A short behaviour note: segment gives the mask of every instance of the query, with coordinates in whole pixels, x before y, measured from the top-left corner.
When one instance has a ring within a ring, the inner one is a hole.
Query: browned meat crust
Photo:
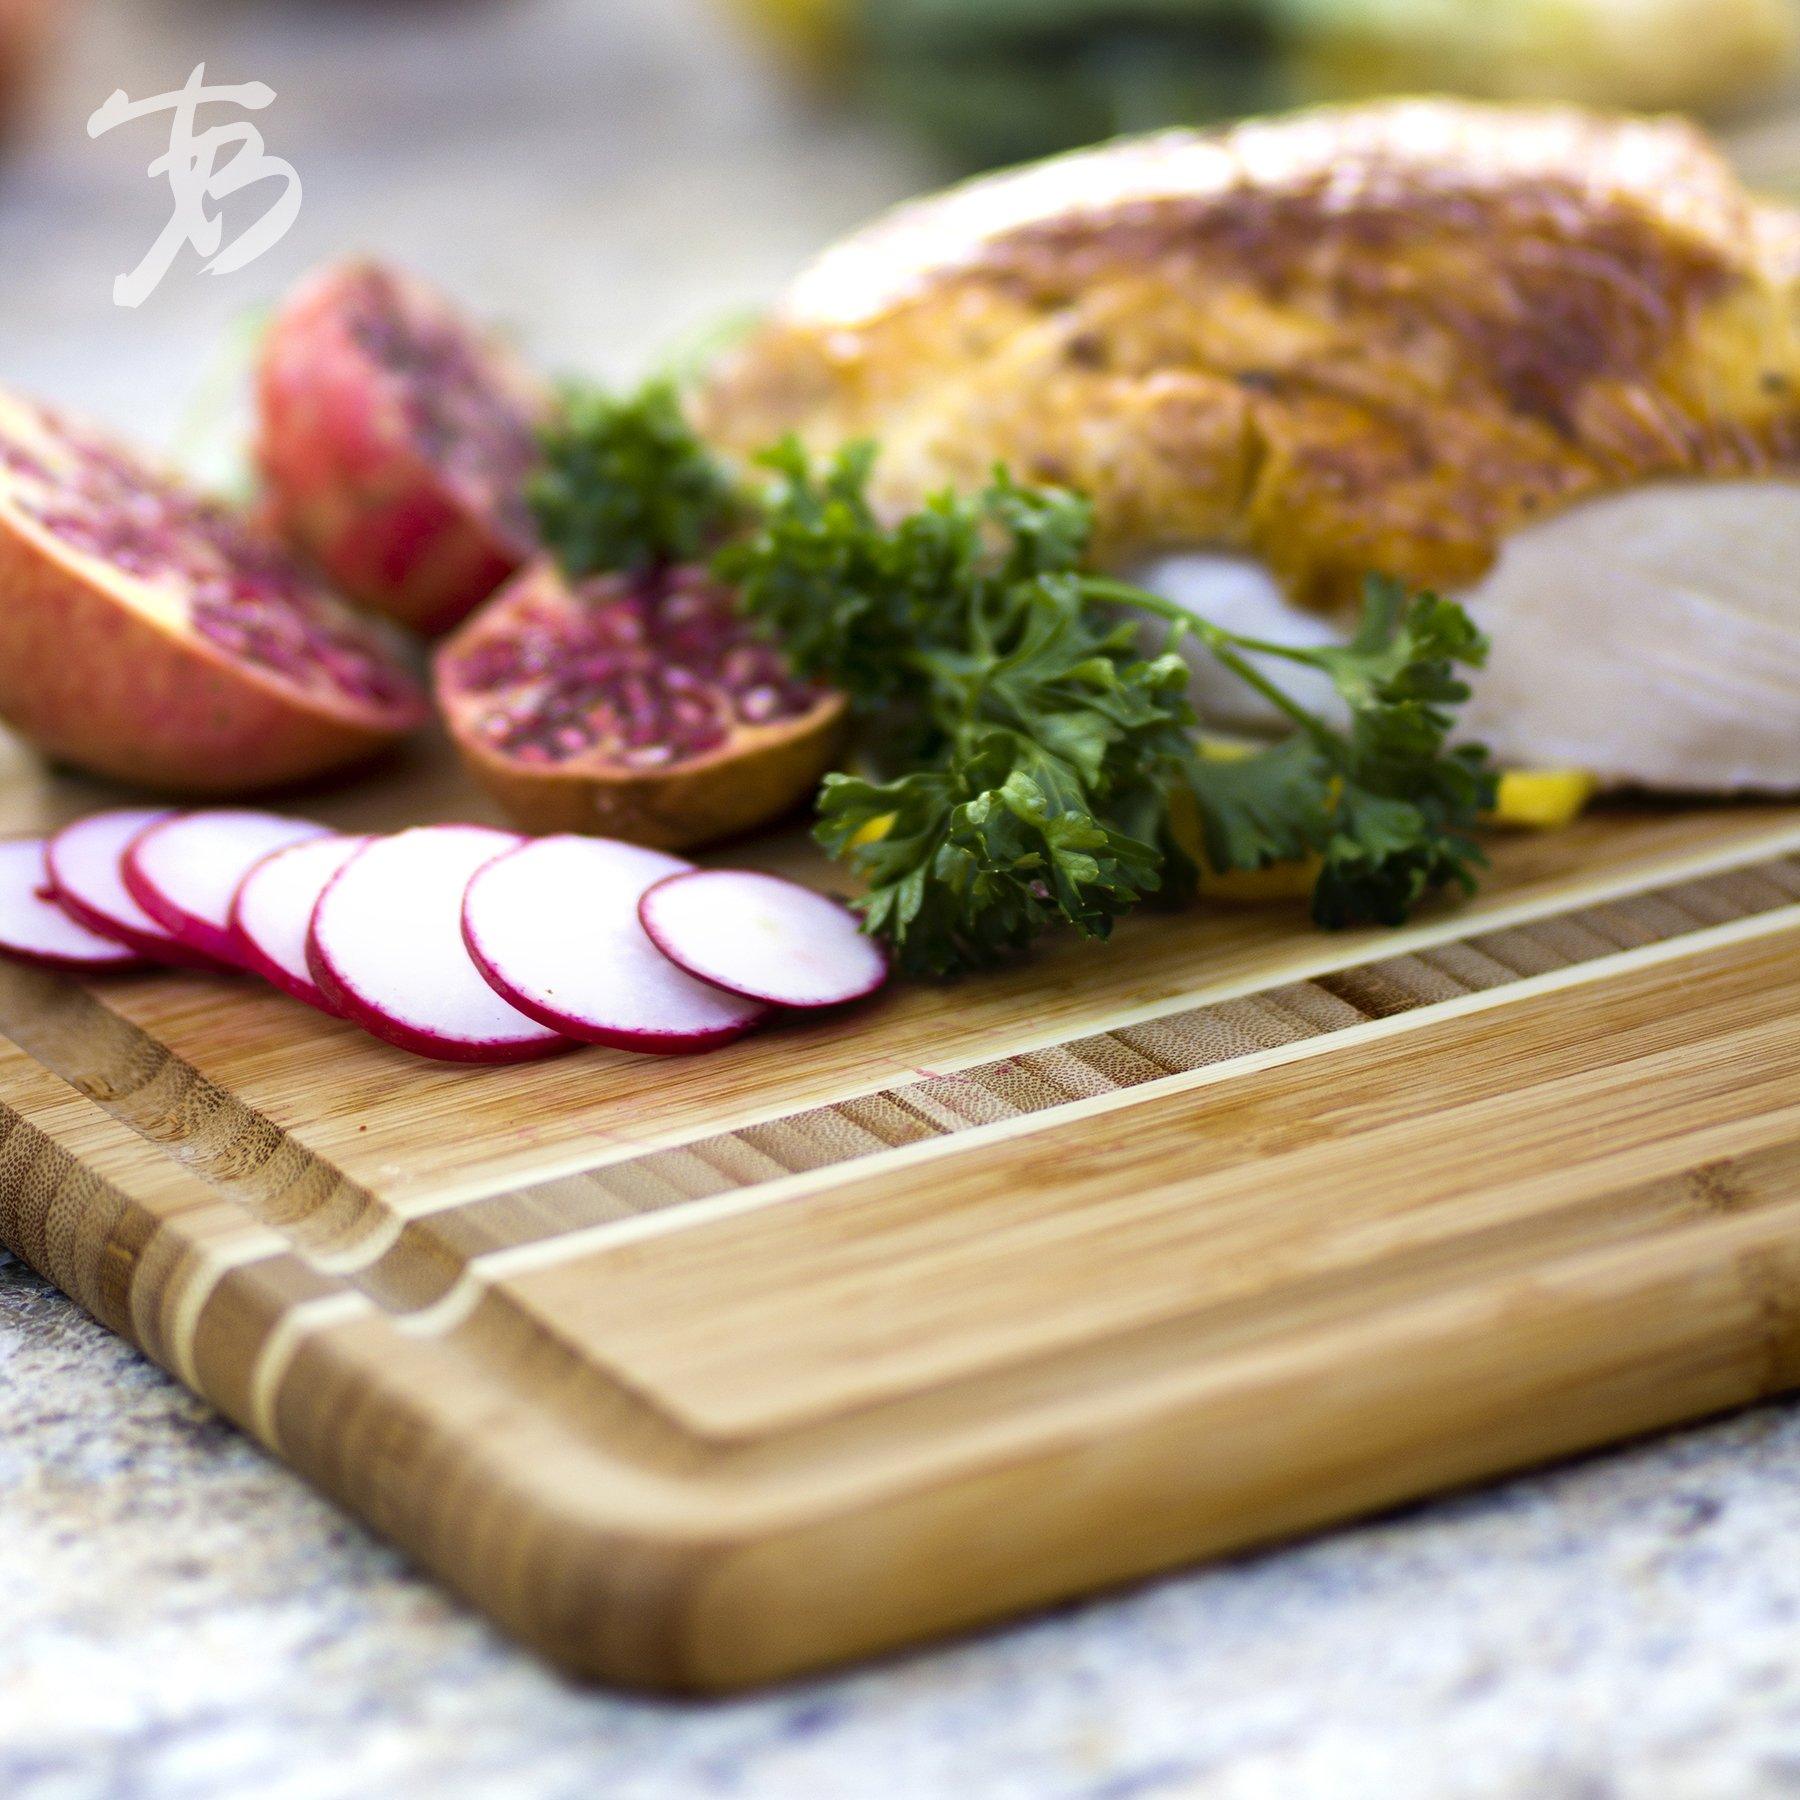
[[[1585,496],[1657,476],[1733,477],[1800,472],[1800,215],[1752,199],[1700,134],[1679,122],[1611,119],[1574,111],[1415,101],[1308,113],[1213,135],[1175,133],[1119,143],[967,185],[900,210],[825,253],[756,336],[715,370],[698,399],[702,428],[741,453],[792,429],[816,450],[869,434],[882,440],[882,497],[906,503],[941,483],[976,484],[999,459],[1023,474],[1080,485],[1097,501],[1101,555],[1115,564],[1156,548],[1213,543],[1264,556],[1301,599],[1333,605],[1372,567],[1423,583],[1458,586],[1484,572],[1506,532]]]

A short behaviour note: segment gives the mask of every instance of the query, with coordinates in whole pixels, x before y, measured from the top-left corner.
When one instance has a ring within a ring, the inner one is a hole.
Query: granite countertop
[[[854,1673],[726,1703],[648,1701],[572,1686],[517,1649],[18,1264],[0,1274],[0,1791],[12,1800],[287,1800],[496,1793],[548,1800],[938,1800],[1170,1800],[1176,1796],[1326,1800],[1739,1800],[1800,1791],[1800,1407],[1769,1407],[1640,1447],[1208,1569]]]
[[[748,1795],[776,1800],[1161,1800],[1172,1795],[1725,1799],[1800,1791],[1800,1410],[1773,1406],[1656,1443],[1184,1576],[868,1670],[730,1704],[656,1703],[573,1687],[512,1646],[19,1265],[0,1258],[0,1794],[11,1800],[274,1800],[481,1793],[611,1800]],[[624,372],[682,333],[770,290],[815,244],[930,178],[902,149],[850,122],[798,106],[757,73],[698,0],[468,0],[346,7],[92,0],[31,139],[0,174],[0,295],[7,378],[155,438],[168,435],[226,325],[322,256],[368,244],[435,274],[480,309],[513,318],[547,364]],[[111,276],[136,261],[167,212],[142,170],[155,144],[86,140],[81,121],[117,85],[136,95],[176,85],[203,56],[213,79],[267,79],[279,95],[261,125],[307,183],[300,225],[276,251],[228,282],[179,271],[136,313],[110,305]]]

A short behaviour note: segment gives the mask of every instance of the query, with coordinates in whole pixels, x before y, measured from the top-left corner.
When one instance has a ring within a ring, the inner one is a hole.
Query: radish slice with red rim
[[[167,808],[110,809],[71,824],[50,839],[45,850],[50,882],[59,903],[78,923],[103,936],[110,937],[144,957],[160,963],[216,970],[219,963],[185,946],[137,903],[125,886],[122,860],[130,844],[149,827],[176,816]]]
[[[50,894],[44,839],[0,840],[0,953],[36,964],[74,971],[105,971],[136,967],[141,960],[133,950],[78,923]]]
[[[533,1020],[504,1000],[481,975],[462,939],[462,908],[465,891],[478,869],[521,844],[514,833],[469,825],[416,827],[365,845],[327,885],[313,913],[307,952],[310,974],[336,1009],[382,1039],[426,1057],[464,1062],[508,1062],[548,1055],[572,1046],[572,1039]]]
[[[463,935],[476,964],[499,995],[531,1017],[581,1040],[642,1052],[677,1055],[714,1048],[748,1033],[766,1013],[766,1007],[691,978],[662,955],[645,933],[638,919],[639,900],[654,883],[692,868],[679,858],[621,841],[562,835],[532,841],[486,865],[469,884],[463,907]]]
[[[123,861],[124,882],[131,896],[179,942],[220,963],[233,965],[236,956],[229,928],[231,903],[241,882],[256,863],[279,848],[327,835],[327,828],[316,823],[252,809],[221,808],[181,813],[152,825],[128,845]]]
[[[857,916],[844,904],[801,884],[764,873],[738,870],[699,870],[673,875],[645,892],[638,911],[646,932],[662,953],[693,976],[736,994],[793,1010],[834,1006],[867,996],[884,984],[890,968],[883,948],[861,930]]]
[[[233,955],[238,964],[294,997],[331,1014],[338,1012],[314,979],[307,964],[307,944],[312,915],[323,890],[348,861],[370,842],[369,838],[326,835],[279,848],[258,861],[245,876],[232,903],[229,926]]]

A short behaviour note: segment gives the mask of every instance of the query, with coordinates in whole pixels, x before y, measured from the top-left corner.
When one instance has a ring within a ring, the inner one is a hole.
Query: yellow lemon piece
[[[1267,746],[1255,740],[1203,734],[1196,740],[1202,760],[1223,762],[1242,761]]]
[[[855,848],[882,840],[891,830],[897,818],[896,812],[869,819],[848,841],[848,847]]]
[[[1321,861],[1316,857],[1274,863],[1260,869],[1216,871],[1208,866],[1204,857],[1198,807],[1192,795],[1182,788],[1170,795],[1170,834],[1196,865],[1198,891],[1203,897],[1231,904],[1263,904],[1310,899]],[[1203,759],[1218,761],[1240,760],[1262,747],[1254,743],[1203,737],[1198,745]]]
[[[1508,770],[1500,776],[1495,807],[1488,817],[1491,824],[1528,829],[1553,829],[1568,825],[1582,813],[1597,791],[1597,780],[1590,772],[1579,769],[1553,770]]]
[[[1206,898],[1233,904],[1261,904],[1310,900],[1320,867],[1320,858],[1309,857],[1301,860],[1278,862],[1259,869],[1216,872],[1201,863],[1198,878],[1199,892]]]
[[[850,25],[848,0],[726,0],[727,9],[737,13],[753,30],[807,72],[823,74],[839,61],[846,46]]]
[[[1184,786],[1172,788],[1169,797],[1169,820],[1170,834],[1187,857],[1199,867],[1204,869],[1203,843],[1199,810],[1193,794]]]

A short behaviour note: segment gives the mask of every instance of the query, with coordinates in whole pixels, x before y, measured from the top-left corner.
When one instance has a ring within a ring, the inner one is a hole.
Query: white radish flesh
[[[369,839],[328,835],[280,848],[258,861],[244,878],[233,901],[229,922],[234,961],[287,993],[328,1013],[337,1011],[312,976],[307,963],[307,944],[312,915],[324,888]]]
[[[0,841],[0,953],[50,967],[82,971],[115,970],[134,966],[141,960],[133,950],[78,923],[52,896],[49,888],[44,839]]]
[[[497,992],[527,1015],[581,1040],[642,1052],[676,1054],[707,1050],[744,1035],[765,1015],[766,1007],[692,978],[667,959],[648,938],[638,919],[638,904],[647,888],[693,867],[678,858],[624,842],[563,835],[531,842],[491,863],[471,880],[464,903],[464,938],[478,966]]]
[[[782,878],[752,871],[702,870],[673,876],[647,891],[640,905],[640,918],[650,938],[670,959],[696,977],[737,994],[787,1008],[805,1009],[838,1005],[873,993],[886,979],[889,965],[881,946],[861,931],[855,913],[830,897]]]
[[[223,965],[236,960],[229,925],[231,903],[242,880],[256,863],[279,848],[327,835],[325,826],[252,809],[222,808],[181,813],[149,827],[129,845],[123,860],[124,882],[132,897],[178,941]]]
[[[516,834],[482,827],[450,825],[414,828],[364,846],[327,885],[313,914],[307,951],[309,972],[334,1006],[373,1034],[417,1054],[457,1062],[507,1062],[547,1055],[569,1047],[573,1040],[527,1017],[500,997],[479,972],[462,938],[463,896],[477,870],[522,842]]]
[[[61,906],[79,923],[159,963],[214,969],[219,964],[182,944],[139,905],[126,888],[122,862],[129,845],[149,827],[174,816],[168,809],[114,809],[89,816],[63,829],[48,841],[46,856],[51,885]]]

